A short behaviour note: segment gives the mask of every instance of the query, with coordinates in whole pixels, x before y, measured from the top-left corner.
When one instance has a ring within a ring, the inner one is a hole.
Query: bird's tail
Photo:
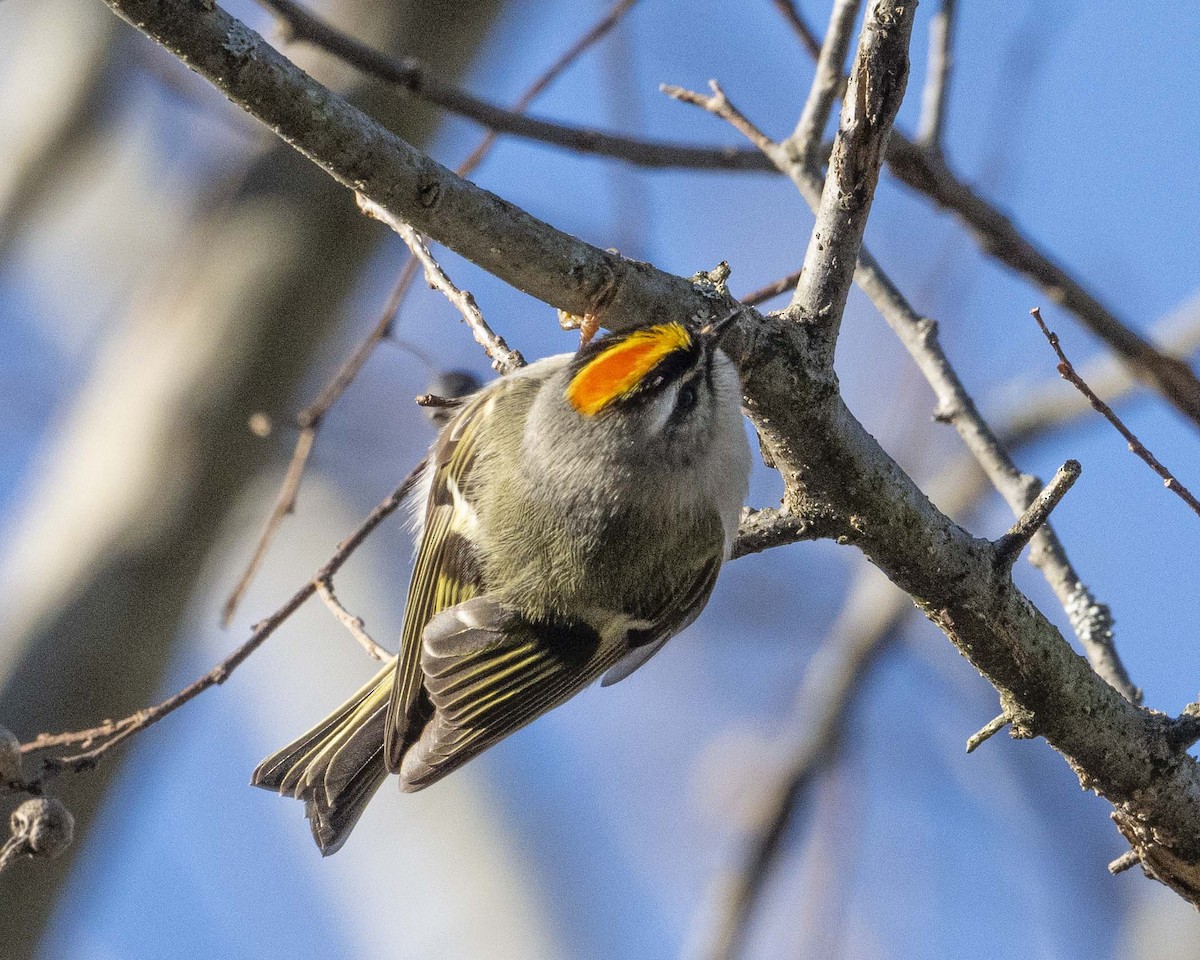
[[[394,665],[389,664],[335,712],[299,739],[262,761],[252,775],[251,784],[304,800],[313,836],[323,855],[329,855],[340,849],[368,802],[387,776],[384,753],[385,718],[395,675]]]

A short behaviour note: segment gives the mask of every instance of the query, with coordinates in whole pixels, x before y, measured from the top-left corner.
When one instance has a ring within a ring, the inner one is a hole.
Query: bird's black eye
[[[678,393],[676,401],[676,413],[687,413],[695,406],[697,398],[697,389],[694,382],[690,382],[681,386]]]

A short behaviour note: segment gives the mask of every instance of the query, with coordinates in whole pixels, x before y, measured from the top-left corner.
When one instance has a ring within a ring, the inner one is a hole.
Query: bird
[[[397,657],[323,722],[258,765],[251,784],[304,800],[314,840],[324,856],[339,851],[376,790],[393,773],[406,793],[427,787],[602,677],[603,687],[629,676],[699,615],[734,544],[751,468],[738,373],[719,344],[737,313],[709,324],[663,322],[597,338],[576,351],[538,360],[461,399],[416,472],[411,497],[418,542]]]

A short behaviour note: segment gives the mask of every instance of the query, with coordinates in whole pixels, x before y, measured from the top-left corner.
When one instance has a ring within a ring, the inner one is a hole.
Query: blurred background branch
[[[342,315],[345,297],[382,233],[358,214],[339,186],[284,144],[267,141],[260,151],[222,158],[221,193],[200,203],[189,237],[161,262],[123,321],[107,336],[94,370],[45,455],[36,495],[27,503],[3,558],[5,644],[0,649],[0,696],[7,720],[19,735],[91,725],[99,717],[127,714],[152,699],[169,660],[194,583],[222,520],[270,450],[245,427],[248,415],[262,410],[275,419],[293,402],[296,385]],[[500,7],[494,2],[364,5],[346,0],[334,8],[346,22],[360,22],[384,48],[422,50],[451,72],[463,70]],[[0,900],[13,903],[19,881],[24,909],[0,911],[0,942],[11,946],[13,960],[35,955],[42,927],[77,854],[74,850],[42,869],[0,877]],[[437,115],[401,102],[377,84],[354,89],[354,100],[419,143],[429,140]],[[77,818],[83,851],[90,823],[117,767],[63,782],[61,797]],[[42,193],[68,190],[59,165],[38,167]],[[92,70],[76,74],[74,100],[103,97]],[[46,27],[68,57],[78,56],[74,34]],[[100,155],[73,168],[83,177],[103,163]],[[57,139],[73,140],[68,110]],[[29,10],[30,27],[44,16],[41,7]],[[128,36],[124,26],[100,36]],[[165,59],[163,69],[177,74],[179,67]],[[93,55],[107,62],[113,50]]]
[[[863,562],[847,592],[840,613],[809,664],[796,693],[793,715],[774,748],[778,761],[770,776],[752,791],[753,829],[738,840],[729,862],[718,873],[694,920],[695,942],[691,955],[700,960],[732,960],[744,951],[751,921],[785,847],[784,839],[799,817],[811,785],[837,753],[846,721],[883,647],[897,640],[916,612],[909,598]],[[1053,380],[1013,408],[994,416],[1003,444],[1016,452],[1043,440],[1047,434],[1069,427],[1091,411],[1088,403],[1063,403]],[[963,522],[978,518],[990,485],[987,475],[970,451],[964,451],[926,485],[927,492],[943,511]],[[1193,299],[1155,325],[1160,340],[1183,359],[1195,360],[1200,344],[1200,310]],[[1121,404],[1138,384],[1109,359],[1093,370],[1111,404]]]

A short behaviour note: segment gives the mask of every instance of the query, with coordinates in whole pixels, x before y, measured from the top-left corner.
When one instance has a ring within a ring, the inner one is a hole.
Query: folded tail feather
[[[333,714],[299,739],[264,760],[252,775],[251,784],[304,800],[313,836],[323,855],[329,855],[340,849],[370,799],[388,775],[384,757],[384,724],[395,672],[394,666],[389,664]]]

